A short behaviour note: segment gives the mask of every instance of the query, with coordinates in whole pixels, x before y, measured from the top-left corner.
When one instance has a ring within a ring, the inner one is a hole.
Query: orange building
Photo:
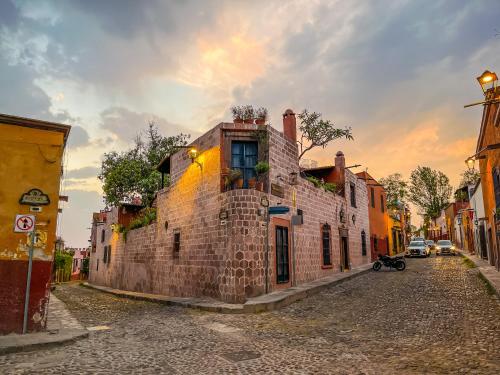
[[[372,261],[376,259],[379,254],[388,255],[389,244],[388,241],[388,212],[386,204],[386,193],[384,188],[370,175],[366,172],[357,173],[358,178],[362,179],[366,182],[368,194],[368,207],[370,227],[371,257]]]
[[[477,145],[476,152],[473,158],[478,159],[482,185],[486,224],[487,240],[491,254],[490,263],[500,270],[500,102],[500,87],[495,87],[486,91],[485,98],[487,102],[484,106],[480,132]]]

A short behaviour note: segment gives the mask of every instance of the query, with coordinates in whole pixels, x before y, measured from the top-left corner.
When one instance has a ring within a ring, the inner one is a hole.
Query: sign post
[[[29,250],[28,267],[26,289],[24,310],[23,323],[23,334],[27,333],[28,318],[28,314],[30,295],[30,290],[32,270],[33,257],[35,238],[35,215],[16,215],[14,226],[14,232],[19,233],[29,233]]]

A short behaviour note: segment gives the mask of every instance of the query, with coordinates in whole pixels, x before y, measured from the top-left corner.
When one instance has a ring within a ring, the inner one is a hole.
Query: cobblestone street
[[[73,284],[60,287],[55,292],[85,327],[108,325],[110,330],[92,332],[89,338],[65,346],[25,353],[12,354],[0,357],[0,373],[10,374],[17,373],[100,373],[235,374],[240,373],[397,374],[496,374],[500,373],[500,303],[488,291],[474,269],[467,268],[461,257],[433,257],[426,259],[408,259],[405,272],[371,272],[275,312],[249,315],[223,315],[124,299]]]

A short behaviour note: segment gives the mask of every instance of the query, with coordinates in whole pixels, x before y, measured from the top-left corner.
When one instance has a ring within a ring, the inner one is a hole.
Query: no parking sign
[[[24,215],[20,214],[22,215],[16,215],[16,217],[14,227],[14,232],[21,233],[26,233],[31,232],[34,230],[35,224],[35,216],[33,215]]]

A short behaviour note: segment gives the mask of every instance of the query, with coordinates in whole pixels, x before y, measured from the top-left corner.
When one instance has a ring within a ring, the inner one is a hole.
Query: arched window
[[[105,229],[102,229],[101,234],[101,242],[102,244],[105,240]]]
[[[322,242],[323,266],[332,266],[331,257],[331,228],[329,224],[325,223],[322,227]]]
[[[366,256],[367,254],[366,234],[364,230],[362,230],[361,235],[362,252],[362,256]]]

